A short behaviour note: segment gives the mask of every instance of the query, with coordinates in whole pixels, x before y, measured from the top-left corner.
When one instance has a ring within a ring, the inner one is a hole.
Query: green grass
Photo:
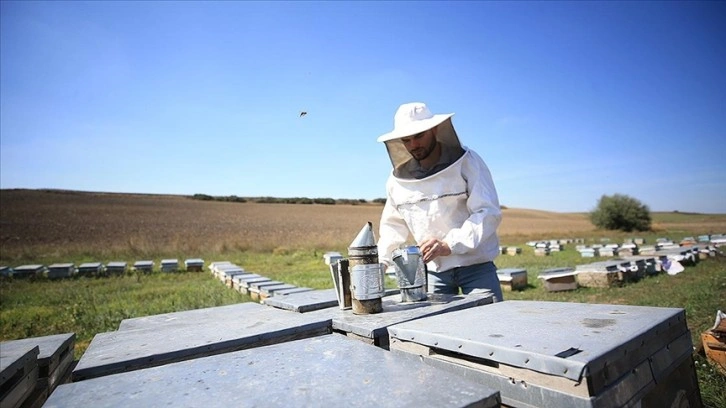
[[[76,359],[80,358],[95,334],[117,330],[120,322],[128,318],[223,305],[247,301],[249,297],[227,288],[206,272],[131,274],[119,277],[91,278],[84,277],[65,280],[30,280],[0,281],[0,339],[15,339],[65,333],[76,333]]]
[[[95,334],[117,330],[122,319],[250,301],[248,297],[224,286],[205,269],[205,272],[155,273],[147,275],[130,274],[120,277],[96,278],[78,278],[54,281],[42,279],[34,280],[0,281],[0,338],[4,340],[71,332],[77,335],[76,358],[80,358]],[[501,255],[496,262],[499,268],[517,267],[527,269],[529,287],[524,291],[505,292],[505,299],[535,300],[619,304],[684,308],[694,345],[700,346],[700,333],[712,326],[716,311],[726,309],[726,258],[718,257],[705,260],[675,276],[661,274],[613,288],[583,288],[568,292],[546,292],[537,275],[541,270],[553,267],[574,266],[600,259],[582,259],[571,244],[564,251],[544,257],[534,255],[532,248],[520,243],[523,254],[515,256]],[[320,250],[303,250],[280,247],[269,253],[235,251],[222,254],[206,254],[205,261],[230,261],[250,271],[294,285],[322,289],[332,287],[329,269],[323,262],[323,253],[330,250],[346,255],[347,247]],[[717,372],[701,354],[694,353],[702,398],[707,407],[726,407],[726,377]],[[45,264],[62,261],[42,259],[35,262]],[[389,279],[386,286],[395,287],[395,283]],[[82,261],[91,261],[95,258],[90,255]],[[646,238],[654,243],[654,236]],[[619,237],[612,242],[621,242]]]

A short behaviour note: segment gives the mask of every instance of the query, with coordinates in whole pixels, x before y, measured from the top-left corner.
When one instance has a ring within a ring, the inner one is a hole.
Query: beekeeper
[[[385,144],[394,169],[386,182],[387,196],[380,223],[378,249],[380,261],[391,266],[391,252],[405,244],[411,244],[409,236],[419,247],[428,271],[429,292],[450,294],[469,293],[476,288],[492,290],[498,301],[503,299],[494,261],[499,252],[499,240],[496,232],[502,217],[496,190],[488,167],[478,154],[460,144],[451,120],[452,114],[432,114],[424,103],[415,102],[401,105],[394,115],[394,129],[376,139]]]

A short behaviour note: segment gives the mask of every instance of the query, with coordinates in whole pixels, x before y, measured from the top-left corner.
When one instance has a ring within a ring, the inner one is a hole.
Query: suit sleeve
[[[466,162],[462,168],[462,176],[466,181],[468,197],[467,205],[470,215],[460,227],[452,229],[445,235],[444,240],[449,246],[453,254],[463,254],[478,248],[482,242],[491,238],[495,233],[501,221],[502,216],[498,197],[490,171],[482,159],[475,152],[471,151],[471,159]]]

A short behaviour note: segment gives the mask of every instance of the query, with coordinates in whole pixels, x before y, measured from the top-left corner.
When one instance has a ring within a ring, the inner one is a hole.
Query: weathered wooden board
[[[222,405],[232,407],[310,407],[333,406],[358,407],[500,407],[499,393],[470,380],[450,375],[446,371],[334,334],[233,352],[98,378],[60,386],[46,402],[45,408],[68,407],[119,407],[138,406],[213,407]],[[302,315],[277,310],[290,315]]]
[[[136,319],[133,324],[136,328],[96,334],[73,371],[73,381],[76,381],[206,356],[330,333],[330,319],[323,316],[311,316],[287,312],[254,303],[248,302],[235,305],[173,313]]]

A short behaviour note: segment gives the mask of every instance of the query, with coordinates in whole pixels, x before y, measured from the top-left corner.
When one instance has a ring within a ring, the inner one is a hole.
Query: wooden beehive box
[[[259,302],[262,299],[260,294],[262,288],[268,286],[272,286],[283,285],[284,282],[273,280],[269,280],[267,281],[263,281],[250,283],[247,289],[248,289],[249,295],[253,301]]]
[[[72,277],[75,273],[76,269],[74,263],[56,263],[48,266],[47,277],[50,279],[59,279]]]
[[[165,273],[173,272],[177,272],[179,269],[178,259],[162,259],[160,264],[161,272],[167,272]]]
[[[626,280],[627,275],[622,271],[621,262],[615,261],[602,261],[576,266],[578,285],[584,287],[589,287],[604,288],[618,286],[622,285]]]
[[[192,258],[190,259],[186,259],[185,262],[185,267],[186,271],[191,272],[199,272],[203,271],[204,264],[204,260],[199,258]]]
[[[249,277],[249,278],[245,275],[240,275],[245,277],[241,279],[237,279],[238,285],[239,283],[238,290],[241,294],[250,295],[251,293],[250,289],[251,285],[259,283],[270,282],[273,280],[269,278],[264,276],[253,277]],[[257,273],[253,275],[258,275]]]
[[[33,264],[31,265],[23,265],[13,268],[11,272],[10,272],[13,279],[35,278],[40,276],[44,273],[46,269],[44,265]]]
[[[250,273],[240,274],[234,276],[232,288],[236,290],[242,294],[247,295],[249,294],[247,287],[248,286],[242,287],[242,283],[248,280],[252,280],[260,278],[270,279],[258,274]]]
[[[389,328],[391,352],[410,353],[433,365],[479,381],[483,385],[499,390],[504,404],[515,407],[572,407],[617,408],[627,406],[650,408],[678,406],[701,407],[701,402],[692,357],[692,344],[683,309],[633,306],[531,301],[505,301],[482,307],[453,312],[447,315],[428,317],[394,325]]]
[[[221,275],[226,286],[230,288],[234,288],[235,283],[237,282],[236,277],[243,275],[250,275],[250,272],[245,271],[243,268],[234,268],[232,269],[227,269],[223,270]]]
[[[4,347],[0,347],[0,406],[13,408],[20,407],[25,403],[32,394],[36,388],[39,371],[38,361],[39,349],[37,345],[27,345],[22,348]]]
[[[543,270],[539,273],[538,278],[542,280],[546,291],[551,292],[574,290],[578,288],[577,273],[574,268],[562,267],[564,268],[551,268]]]
[[[279,291],[293,289],[297,288],[297,286],[290,284],[282,283],[278,285],[272,285],[264,286],[260,287],[259,297],[261,302],[270,297],[275,295]]]
[[[30,348],[38,347],[37,364],[38,369],[36,385],[33,390],[27,397],[22,406],[27,407],[40,406],[58,385],[69,382],[74,355],[75,337],[74,333],[61,334],[37,337],[9,341],[0,343],[0,348],[3,354],[19,354]]]
[[[83,263],[79,265],[77,270],[79,276],[84,276],[88,277],[95,276],[103,276],[104,272],[103,266],[101,262],[86,262],[88,263]]]
[[[527,272],[526,269],[518,268],[506,268],[502,269],[498,269],[497,274],[501,288],[506,291],[519,290],[523,290],[527,288],[528,282]]]
[[[122,275],[126,274],[127,270],[127,262],[123,261],[112,261],[107,263],[105,269],[107,274],[112,275]]]
[[[135,271],[143,273],[152,273],[153,271],[154,266],[154,262],[150,260],[144,260],[140,261],[136,261],[133,266]]]

